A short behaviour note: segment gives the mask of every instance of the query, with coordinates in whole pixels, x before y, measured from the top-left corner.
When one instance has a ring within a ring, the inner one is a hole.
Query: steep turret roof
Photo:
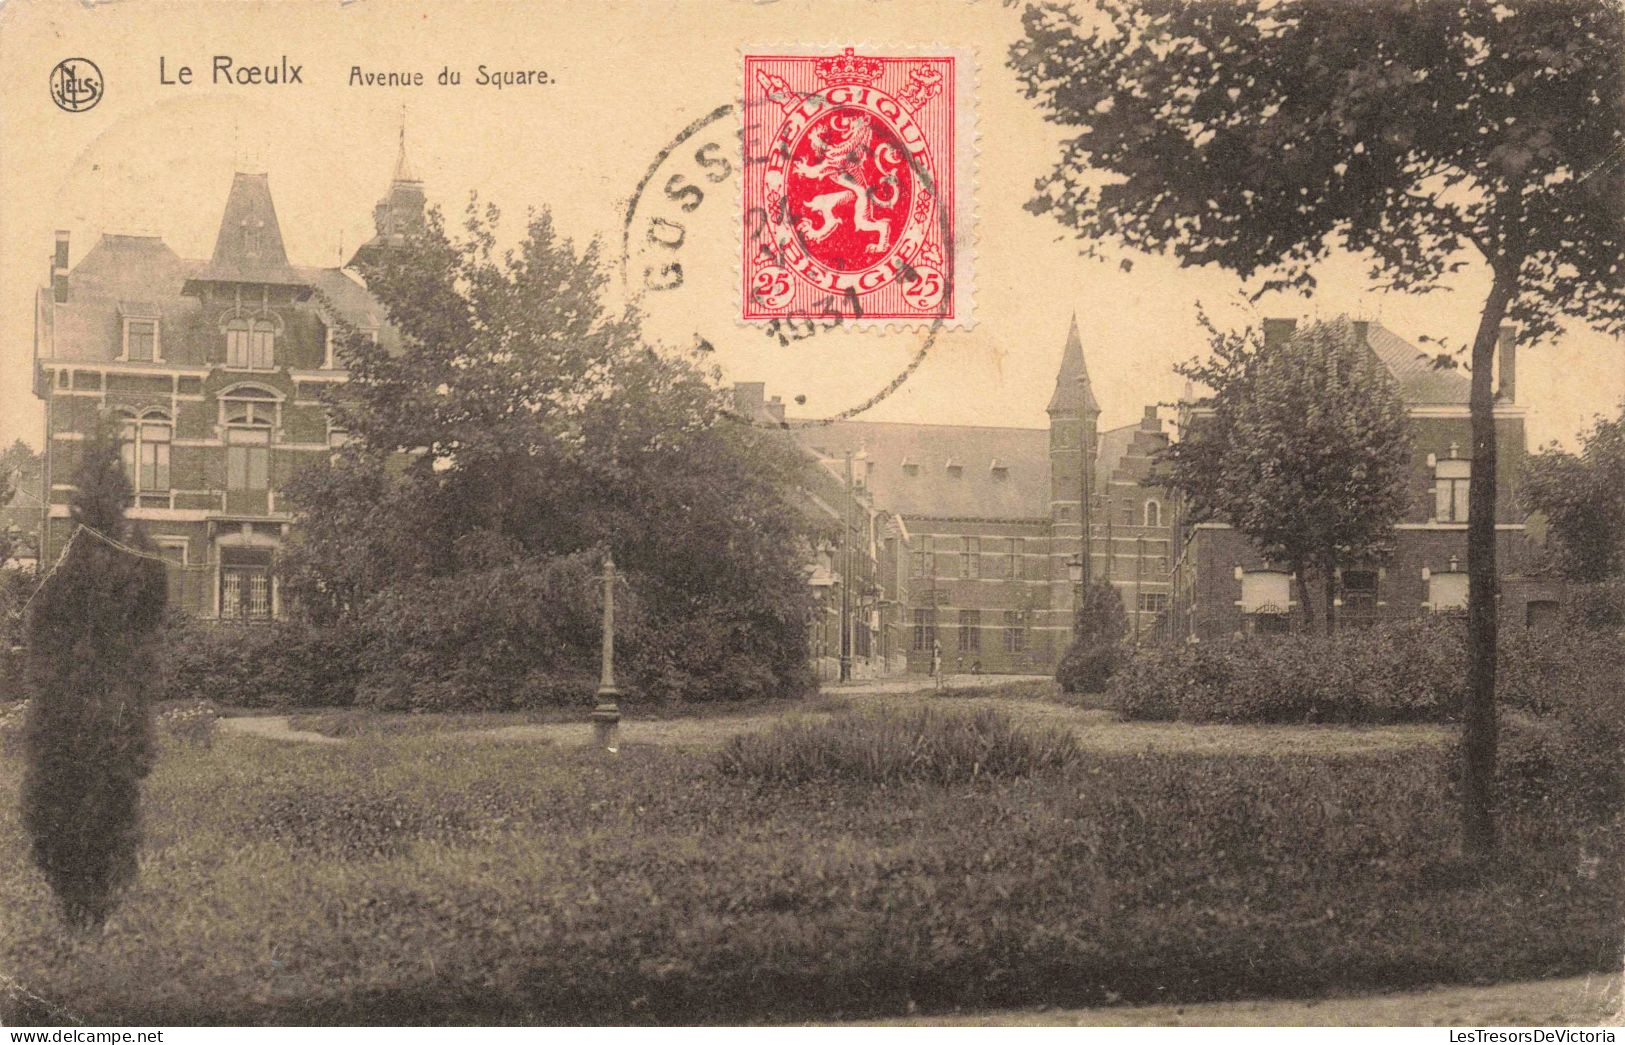
[[[234,176],[211,259],[189,282],[219,282],[265,284],[301,285],[302,281],[289,265],[266,174],[237,172]]]
[[[1053,396],[1047,408],[1050,414],[1077,414],[1081,405],[1083,413],[1100,414],[1100,407],[1094,396],[1086,365],[1075,313],[1073,315]]]

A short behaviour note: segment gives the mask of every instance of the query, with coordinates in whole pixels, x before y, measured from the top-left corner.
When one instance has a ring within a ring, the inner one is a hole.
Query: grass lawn
[[[383,712],[360,708],[319,709],[287,715],[291,728],[338,738],[409,736],[448,732],[482,732],[519,726],[582,725],[588,722],[591,705],[576,707],[551,707],[514,711],[426,713]],[[670,722],[757,717],[769,718],[787,714],[824,714],[847,710],[851,705],[846,697],[822,695],[810,698],[685,704],[621,704],[623,722]],[[264,709],[253,714],[269,714]]]
[[[952,784],[768,784],[719,772],[711,755],[630,743],[617,757],[571,748],[394,734],[321,747],[224,736],[210,751],[169,747],[146,787],[147,842],[140,879],[99,937],[64,937],[16,822],[19,759],[0,758],[0,970],[83,1023],[673,1023],[868,1018],[960,1008],[1202,1001],[1567,975],[1618,968],[1625,879],[1614,872],[1617,838],[1536,810],[1507,817],[1505,855],[1497,867],[1465,868],[1451,859],[1456,819],[1432,750],[1331,756],[1084,753],[1068,767],[1031,777]],[[62,1022],[40,1003],[12,990],[0,1008],[5,1023]]]

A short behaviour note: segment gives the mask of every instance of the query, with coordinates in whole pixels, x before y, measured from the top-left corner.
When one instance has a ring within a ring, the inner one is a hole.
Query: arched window
[[[1146,502],[1145,507],[1145,525],[1149,527],[1158,527],[1162,525],[1161,518],[1160,506],[1159,502],[1153,499]]]
[[[227,346],[226,363],[228,368],[238,369],[267,370],[274,368],[274,347],[277,327],[272,320],[264,317],[231,319],[224,326]]]
[[[162,410],[149,410],[138,416],[124,414],[121,429],[121,453],[126,474],[140,506],[152,499],[154,506],[167,506],[170,483],[170,448],[173,430],[171,419]]]

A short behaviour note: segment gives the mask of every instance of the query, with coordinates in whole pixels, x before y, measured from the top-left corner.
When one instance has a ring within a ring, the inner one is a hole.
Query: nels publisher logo
[[[101,100],[103,92],[102,74],[94,62],[84,58],[69,58],[60,62],[53,68],[50,80],[51,96],[57,106],[66,112],[82,112],[93,108]]]

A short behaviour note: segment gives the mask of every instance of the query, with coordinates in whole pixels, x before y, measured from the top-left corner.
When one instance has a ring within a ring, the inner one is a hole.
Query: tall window
[[[265,318],[232,320],[226,327],[227,349],[226,365],[231,368],[268,370],[274,368],[274,353],[275,331],[273,324]]]
[[[269,489],[269,462],[273,428],[276,421],[277,403],[270,393],[260,389],[237,389],[228,397],[222,398],[221,407],[227,453],[227,490],[248,490],[259,491]]]
[[[1026,625],[1024,615],[1018,610],[1006,610],[1003,615],[1004,627],[1004,648],[1007,653],[1019,653],[1024,651],[1026,647]]]
[[[913,650],[917,652],[927,652],[931,650],[936,636],[935,611],[931,609],[914,609],[913,614]]]
[[[1468,517],[1468,501],[1470,461],[1454,459],[1438,460],[1435,472],[1435,519],[1441,522],[1466,522]]]
[[[1011,579],[1021,579],[1023,575],[1023,537],[1011,537],[1009,541],[1008,563],[1007,576]]]
[[[1148,500],[1145,505],[1145,525],[1149,527],[1158,527],[1162,525],[1160,503],[1155,500]]]
[[[125,359],[132,361],[154,361],[157,357],[158,322],[154,319],[127,319],[124,321]]]
[[[121,451],[125,470],[140,505],[142,495],[157,493],[167,494],[170,487],[170,446],[172,438],[172,425],[167,415],[157,411],[150,411],[139,418],[128,418],[123,422]]]
[[[959,614],[958,643],[958,649],[962,652],[977,652],[980,648],[980,612],[976,610],[961,610]]]
[[[973,537],[964,537],[961,555],[961,576],[965,578],[980,578],[980,559],[979,538]]]

